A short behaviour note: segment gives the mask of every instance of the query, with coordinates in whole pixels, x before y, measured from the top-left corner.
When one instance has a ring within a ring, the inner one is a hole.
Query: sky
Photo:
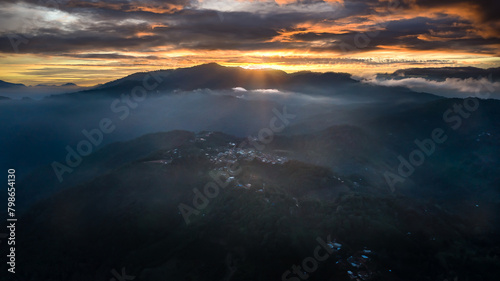
[[[29,85],[75,83],[82,86],[90,86],[114,80],[135,72],[184,67],[213,62],[228,66],[239,66],[249,68],[273,68],[291,72],[307,70],[346,72],[361,76],[395,71],[399,69],[421,67],[457,67],[470,66],[482,68],[500,67],[500,0],[353,0],[173,0],[169,1],[153,0],[3,0],[0,4],[0,80]]]

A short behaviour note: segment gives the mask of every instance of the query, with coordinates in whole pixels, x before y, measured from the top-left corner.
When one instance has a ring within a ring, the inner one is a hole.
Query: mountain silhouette
[[[305,71],[293,73],[287,73],[281,70],[267,69],[247,69],[239,67],[227,67],[214,63],[209,63],[192,67],[136,73],[104,84],[91,89],[75,93],[62,95],[58,97],[72,97],[85,98],[91,96],[119,96],[125,93],[130,93],[135,87],[144,87],[144,79],[153,88],[148,91],[159,93],[171,93],[175,91],[191,91],[200,89],[221,90],[230,90],[237,87],[241,87],[247,90],[268,89],[277,89],[283,91],[301,92],[312,95],[343,97],[358,99],[365,102],[370,101],[404,101],[423,102],[438,99],[435,95],[424,93],[418,93],[403,87],[385,87],[365,84],[352,78],[351,74],[331,72],[322,73]]]
[[[15,88],[22,88],[27,87],[23,84],[17,84],[4,81],[0,80],[0,89]]]

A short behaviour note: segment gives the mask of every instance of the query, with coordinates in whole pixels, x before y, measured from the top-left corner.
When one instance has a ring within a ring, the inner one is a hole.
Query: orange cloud
[[[443,14],[451,16],[455,16],[468,21],[472,23],[475,28],[474,32],[484,38],[494,38],[500,36],[500,20],[485,20],[484,11],[489,8],[479,5],[481,4],[471,1],[458,1],[455,3],[441,3],[438,1],[432,2],[432,6],[426,6],[419,4],[417,0],[408,0],[409,8],[404,12],[413,17],[427,13],[428,14]]]

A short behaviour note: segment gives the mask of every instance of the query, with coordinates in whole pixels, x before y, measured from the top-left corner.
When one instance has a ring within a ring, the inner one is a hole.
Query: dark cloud
[[[189,5],[192,1],[188,0],[103,0],[30,0],[5,0],[2,2],[18,4],[19,3],[23,3],[35,5],[43,7],[54,8],[62,10],[67,10],[73,8],[86,8],[105,9],[125,11],[141,11],[157,9],[160,14],[163,10],[168,10],[173,7],[183,8]]]
[[[405,4],[411,7],[415,6],[423,8],[428,8],[445,7],[452,8],[464,4],[474,8],[478,15],[482,21],[500,21],[500,15],[498,11],[500,11],[500,2],[496,0],[441,0],[437,1],[433,0],[405,0]],[[472,11],[464,11],[464,15],[466,13]]]
[[[401,13],[407,13],[407,18],[392,20],[390,7],[387,1],[345,1],[343,7],[333,12],[291,10],[285,13],[273,9],[266,13],[250,11],[214,11],[197,9],[196,2],[185,0],[163,1],[114,0],[106,1],[84,0],[27,0],[21,1],[9,0],[4,3],[24,3],[55,8],[75,16],[78,20],[61,27],[40,27],[30,32],[0,33],[0,52],[9,53],[16,51],[11,45],[12,40],[18,42],[18,51],[22,53],[51,54],[62,54],[79,58],[104,59],[123,59],[134,58],[115,53],[121,51],[145,52],[160,47],[172,49],[214,50],[273,50],[284,49],[322,52],[343,50],[349,45],[348,52],[361,52],[378,49],[382,46],[404,47],[413,50],[437,50],[448,49],[485,54],[498,54],[497,46],[500,42],[499,37],[481,35],[473,32],[479,28],[472,20],[458,14],[448,14],[410,17],[412,9],[418,8],[455,7],[459,4],[467,4],[474,9],[463,14],[477,13],[482,21],[494,21],[498,19],[497,9],[500,2],[483,0],[477,1],[462,0],[456,1],[405,0],[396,5]],[[292,1],[288,5],[310,5],[324,1],[316,0]],[[316,24],[339,27],[339,31],[308,28]],[[276,40],[282,33],[290,33],[289,40]],[[90,52],[90,54],[71,54],[79,52]],[[379,17],[383,22],[372,22]],[[98,54],[111,51],[116,54]]]
[[[160,57],[156,56],[137,56],[125,55],[114,53],[91,53],[89,54],[59,54],[59,56],[63,56],[75,58],[80,58],[99,59],[160,59]]]

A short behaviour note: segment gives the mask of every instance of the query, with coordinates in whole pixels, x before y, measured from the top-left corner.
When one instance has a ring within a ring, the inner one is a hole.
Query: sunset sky
[[[151,0],[112,0],[108,1],[86,0],[5,0],[0,3],[0,80],[28,85],[74,83],[85,87],[119,78],[135,72],[190,66],[214,61],[222,65],[255,68],[275,68],[290,72],[303,70],[348,72],[358,75],[367,75],[379,72],[392,72],[398,69],[416,67],[470,66],[485,68],[500,67],[500,1],[494,0],[362,0],[278,0],[274,1],[266,0],[175,0],[171,1]]]

